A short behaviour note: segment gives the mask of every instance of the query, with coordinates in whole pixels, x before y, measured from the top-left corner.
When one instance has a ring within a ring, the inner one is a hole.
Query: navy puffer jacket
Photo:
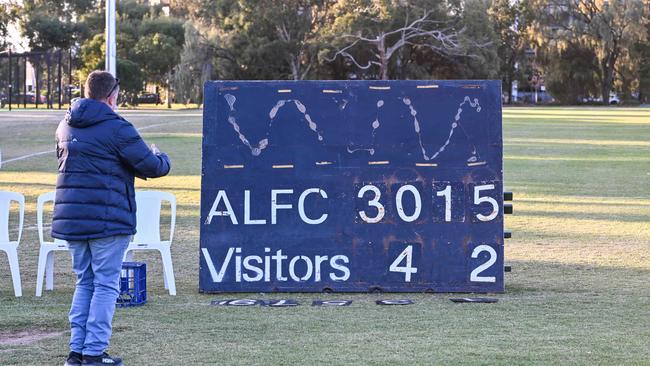
[[[136,233],[136,209],[134,183],[135,176],[145,179],[167,175],[171,165],[166,154],[154,154],[144,142],[132,124],[118,115],[106,104],[92,99],[82,99],[74,103],[58,127],[56,133],[56,140],[58,163],[58,173],[52,228],[52,236],[59,239],[70,240],[86,240],[103,238],[115,235],[131,235]]]

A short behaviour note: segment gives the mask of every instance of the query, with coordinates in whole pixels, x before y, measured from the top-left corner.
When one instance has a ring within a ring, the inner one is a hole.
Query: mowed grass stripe
[[[585,139],[561,139],[539,138],[518,138],[514,137],[509,139],[505,144],[544,144],[544,145],[555,144],[582,145],[617,146],[631,146],[650,147],[650,141],[619,140],[607,140]]]

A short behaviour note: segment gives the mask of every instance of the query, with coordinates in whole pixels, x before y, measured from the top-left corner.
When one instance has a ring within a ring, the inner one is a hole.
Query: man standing
[[[85,86],[85,98],[75,102],[59,125],[56,134],[58,169],[55,204],[52,225],[52,237],[67,241],[72,255],[72,266],[77,278],[75,291],[69,315],[71,331],[70,352],[65,365],[122,365],[121,359],[110,357],[106,352],[112,332],[112,320],[119,291],[119,279],[123,256],[131,238],[136,232],[136,206],[134,184],[134,176],[145,179],[164,176],[170,172],[170,160],[153,145],[150,150],[139,135],[134,126],[116,113],[120,81],[107,72],[95,71],[88,76]]]

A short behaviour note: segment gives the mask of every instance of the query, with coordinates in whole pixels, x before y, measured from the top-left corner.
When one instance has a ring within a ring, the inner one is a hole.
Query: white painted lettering
[[[329,274],[330,279],[334,281],[345,281],[349,279],[350,275],[350,270],[345,266],[336,262],[340,261],[346,264],[350,263],[348,257],[344,255],[334,255],[330,260],[330,266],[335,270],[341,271],[343,274],[339,276],[333,273]]]
[[[324,213],[317,219],[312,219],[308,217],[305,212],[305,208],[304,204],[306,197],[310,194],[315,193],[319,193],[323,199],[328,197],[325,191],[319,188],[309,188],[302,193],[299,198],[298,208],[300,217],[305,223],[313,225],[320,224],[324,222],[327,218],[328,214]]]
[[[283,194],[293,194],[293,189],[272,189],[271,192],[271,224],[277,224],[277,209],[290,209],[293,207],[292,204],[278,204],[278,195]]]
[[[234,253],[239,254],[235,256],[235,268],[236,282],[241,282],[241,277],[242,273],[241,268],[241,256],[239,255],[242,251],[241,248],[236,248]]]
[[[270,266],[271,264],[269,255],[265,255],[264,260],[264,281],[266,282],[270,282],[270,275],[271,271]],[[271,249],[269,248],[264,248],[264,252],[266,253],[270,253]]]
[[[311,278],[313,271],[313,265],[311,260],[309,257],[300,255],[302,256],[297,256],[292,258],[289,264],[289,274],[292,279],[297,282],[302,281],[306,281]],[[295,273],[295,265],[298,260],[302,260],[306,263],[307,269],[305,275],[301,277]]]
[[[362,199],[367,191],[370,191],[374,193],[374,198],[368,202],[368,205],[377,209],[377,215],[374,217],[368,217],[365,211],[360,211],[358,212],[361,219],[368,223],[377,223],[382,220],[385,214],[385,209],[383,205],[379,201],[381,196],[381,192],[376,186],[372,185],[366,185],[359,190],[357,197]]]
[[[206,261],[210,273],[212,278],[213,282],[222,282],[224,276],[228,265],[234,251],[233,247],[229,249],[218,273],[215,268],[215,267],[207,248],[202,248],[202,252]]]
[[[275,255],[271,256],[272,259],[276,261],[276,279],[279,281],[285,281],[289,278],[283,276],[282,273],[282,261],[288,258],[286,255],[282,255],[282,250],[278,250]]]
[[[245,270],[254,272],[257,274],[251,278],[248,273],[244,273],[243,276],[244,281],[253,282],[260,281],[264,275],[264,272],[258,267],[251,264],[250,261],[254,261],[261,265],[263,259],[259,256],[246,256],[243,261],[243,265]]]
[[[326,261],[328,260],[328,256],[323,256],[317,255],[315,258],[315,282],[320,282],[321,280],[321,263]]]
[[[407,222],[412,222],[418,219],[419,215],[420,215],[422,206],[421,197],[417,189],[412,185],[404,185],[397,190],[396,197],[396,202],[397,212],[401,219]],[[407,191],[412,192],[415,202],[415,206],[413,214],[408,215],[404,212],[403,201],[403,194]]]
[[[245,190],[244,195],[244,224],[247,225],[262,225],[266,224],[266,220],[264,219],[251,219],[251,209],[250,190]]]
[[[211,223],[213,216],[229,216],[233,225],[237,225],[238,221],[233,210],[225,191],[223,190],[219,190],[216,197],[205,223],[209,225]],[[218,206],[222,199],[226,208],[226,211],[218,211]]]

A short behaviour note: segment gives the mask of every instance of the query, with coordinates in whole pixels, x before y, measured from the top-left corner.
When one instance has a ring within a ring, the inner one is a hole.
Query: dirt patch
[[[62,331],[58,331],[38,329],[29,329],[31,330],[26,330],[7,332],[0,332],[0,346],[11,346],[30,345],[45,339],[53,338],[62,336],[65,333]]]

